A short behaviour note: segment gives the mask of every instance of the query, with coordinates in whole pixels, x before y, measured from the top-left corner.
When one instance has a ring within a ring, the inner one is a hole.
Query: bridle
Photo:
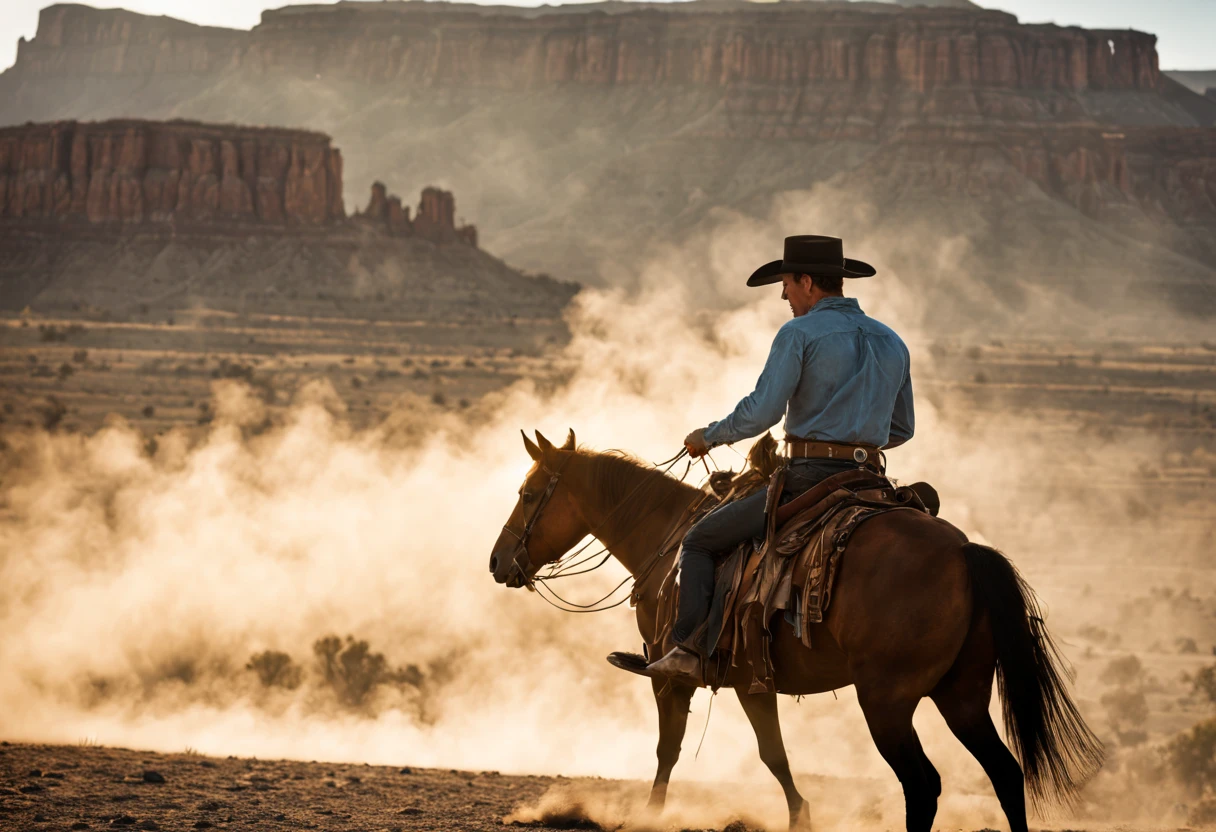
[[[691,505],[686,509],[665,538],[662,546],[649,558],[637,576],[627,577],[602,598],[590,604],[576,604],[561,597],[550,587],[546,590],[555,597],[550,600],[538,587],[547,580],[594,571],[604,564],[610,555],[606,548],[545,577],[531,578],[532,560],[527,546],[532,532],[559,483],[568,458],[555,472],[541,463],[541,470],[551,475],[549,481],[530,518],[526,518],[522,534],[504,524],[503,529],[519,542],[506,578],[518,573],[524,586],[540,595],[548,603],[566,612],[581,613],[601,612],[618,606],[633,599],[633,592],[606,606],[600,606],[610,598],[626,583],[633,581],[635,586],[646,579],[670,546],[670,541],[691,510],[696,511]],[[644,485],[654,480],[641,482],[589,533],[593,538],[602,526],[634,497]],[[682,449],[676,456],[653,466],[664,474],[669,473],[676,463],[688,454],[686,449]],[[582,571],[564,571],[570,568],[582,566],[602,553],[604,557],[598,564]],[[558,559],[563,563],[579,557],[591,543],[587,543],[573,554],[565,553]],[[708,494],[693,502],[699,509]],[[652,506],[642,519],[650,515],[659,506]]]
[[[550,479],[530,518],[526,518],[523,533],[517,533],[506,523],[502,529],[516,539],[518,544],[510,569],[507,574],[508,578],[518,572],[525,586],[533,590],[533,581],[529,574],[532,570],[532,564],[527,545],[535,526],[556,489],[565,465],[554,472],[542,463],[540,469],[550,475]]]

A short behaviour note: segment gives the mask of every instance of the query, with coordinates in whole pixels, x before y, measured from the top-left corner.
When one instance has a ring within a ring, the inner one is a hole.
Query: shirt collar
[[[812,314],[817,311],[824,310],[834,310],[844,312],[861,313],[860,307],[856,298],[846,297],[827,297],[822,299],[818,302],[809,310],[808,314]]]

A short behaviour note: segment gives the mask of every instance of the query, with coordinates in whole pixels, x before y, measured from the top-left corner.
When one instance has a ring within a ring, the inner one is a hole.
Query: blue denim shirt
[[[854,298],[830,297],[820,300],[809,312],[784,324],[777,333],[754,392],[739,402],[730,416],[709,425],[704,436],[710,444],[725,444],[756,436],[774,426],[784,414],[786,433],[803,438],[845,443],[863,443],[885,448],[891,441],[905,441],[913,435],[914,421],[909,352],[905,344],[891,328],[865,315]]]

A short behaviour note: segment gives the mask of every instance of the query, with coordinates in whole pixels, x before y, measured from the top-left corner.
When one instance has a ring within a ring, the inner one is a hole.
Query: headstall
[[[512,567],[508,577],[518,571],[525,584],[531,587],[532,581],[529,575],[532,567],[530,555],[527,546],[532,532],[557,487],[561,474],[561,468],[554,472],[542,464],[541,469],[550,475],[549,481],[531,517],[526,519],[522,534],[515,531],[504,523],[503,530],[517,539],[519,545],[512,561]]]

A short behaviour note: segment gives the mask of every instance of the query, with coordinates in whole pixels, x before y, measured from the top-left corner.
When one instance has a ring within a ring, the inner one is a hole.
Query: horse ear
[[[575,440],[575,435],[573,430],[569,428],[566,440],[561,449],[570,451],[575,450],[576,445]]]
[[[521,430],[521,434],[526,449],[530,457],[534,460],[539,460],[542,455],[541,449],[527,437],[523,430]]]
[[[536,435],[538,444],[542,453],[546,455],[550,454],[555,449],[551,442],[538,431],[536,431]]]

